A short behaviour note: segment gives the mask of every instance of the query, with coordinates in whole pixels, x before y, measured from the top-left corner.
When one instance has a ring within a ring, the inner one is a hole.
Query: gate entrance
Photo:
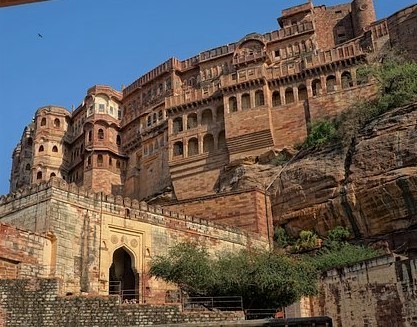
[[[139,300],[138,287],[138,275],[132,267],[132,258],[129,252],[127,252],[123,247],[116,250],[113,255],[113,262],[109,270],[109,294],[117,294],[121,296],[123,301],[126,300]]]

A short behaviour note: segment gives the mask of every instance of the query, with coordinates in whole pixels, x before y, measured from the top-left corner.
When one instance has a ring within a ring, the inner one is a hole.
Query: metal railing
[[[237,311],[243,311],[243,301],[241,296],[232,296],[228,297],[224,296],[222,297],[184,297],[182,304],[184,311],[201,311],[210,310]]]

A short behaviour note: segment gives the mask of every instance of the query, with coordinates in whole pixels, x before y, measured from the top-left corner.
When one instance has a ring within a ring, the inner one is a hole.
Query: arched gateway
[[[117,294],[121,296],[123,300],[139,300],[139,275],[134,267],[133,256],[124,246],[114,251],[112,264],[109,269],[109,294]]]

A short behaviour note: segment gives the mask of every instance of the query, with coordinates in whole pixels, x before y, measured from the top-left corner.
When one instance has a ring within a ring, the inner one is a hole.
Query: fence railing
[[[236,311],[243,311],[243,301],[241,296],[231,296],[229,297],[184,297],[182,304],[184,311],[196,311],[213,310]]]

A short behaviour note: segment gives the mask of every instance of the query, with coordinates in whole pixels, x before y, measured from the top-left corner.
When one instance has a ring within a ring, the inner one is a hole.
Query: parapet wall
[[[211,227],[231,233],[240,234],[244,234],[240,228],[236,228],[216,223],[209,220],[203,219],[201,214],[197,217],[188,214],[180,213],[156,206],[152,206],[138,200],[120,196],[108,195],[101,193],[96,193],[74,184],[69,184],[57,177],[53,177],[49,182],[31,186],[17,192],[0,197],[0,219],[21,210],[46,201],[53,197],[56,198],[60,197],[66,201],[73,201],[82,206],[86,206],[90,209],[107,213],[128,219],[137,220],[154,224],[170,225],[172,227],[178,226],[180,229],[186,222]],[[256,239],[261,239],[256,235],[250,235]],[[26,225],[16,224],[22,228]],[[158,214],[158,220],[153,216]],[[209,217],[209,211],[206,216]]]
[[[59,296],[60,282],[56,279],[28,279],[24,280],[0,280],[0,327],[40,326],[45,327],[63,327],[72,326],[83,327],[98,326],[119,327],[139,326],[159,324],[171,324],[187,322],[197,322],[201,323],[213,321],[235,321],[244,319],[243,312],[183,312],[178,305],[157,306],[134,304],[121,304],[118,296],[99,297],[95,296]]]

